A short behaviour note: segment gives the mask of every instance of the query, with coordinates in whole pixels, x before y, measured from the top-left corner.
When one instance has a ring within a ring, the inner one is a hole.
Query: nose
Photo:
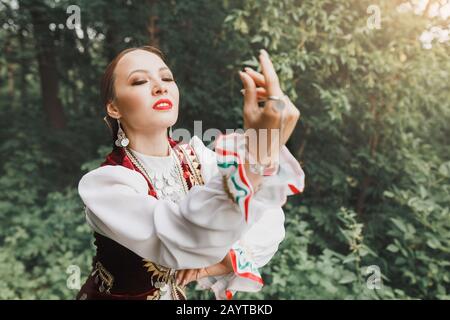
[[[163,82],[159,81],[156,81],[152,89],[152,95],[156,96],[161,95],[163,95],[167,93],[167,88]]]

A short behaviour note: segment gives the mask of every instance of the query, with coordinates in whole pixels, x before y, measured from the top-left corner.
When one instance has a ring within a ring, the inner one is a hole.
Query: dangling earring
[[[169,136],[171,139],[172,135],[172,126],[170,126],[169,129]]]
[[[117,139],[114,144],[118,147],[126,147],[129,143],[129,141],[121,127],[119,119],[117,119],[118,126]]]
[[[108,120],[107,116],[106,115],[103,119],[111,133],[112,135],[113,131],[113,130]]]

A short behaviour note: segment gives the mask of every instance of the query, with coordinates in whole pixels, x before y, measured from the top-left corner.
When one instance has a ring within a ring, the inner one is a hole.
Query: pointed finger
[[[194,280],[195,272],[196,274],[196,269],[190,269],[186,274],[183,279],[183,287]]]
[[[178,270],[177,273],[176,278],[176,282],[179,286],[181,284],[185,271],[186,270]]]
[[[267,92],[265,88],[259,87],[257,89],[256,87],[256,92],[258,100],[259,101],[265,101],[267,97]],[[245,89],[242,89],[241,92],[243,96],[245,93]]]
[[[259,59],[262,71],[263,76],[264,75],[266,86],[265,86],[267,91],[269,95],[279,95],[281,94],[279,86],[279,80],[271,60],[270,59],[268,54],[265,50],[261,50],[260,52]]]
[[[191,269],[187,269],[183,274],[183,275],[180,281],[181,286],[184,286],[185,284],[186,278],[188,277],[190,270]]]
[[[257,110],[257,98],[256,87],[255,83],[251,77],[247,74],[243,72],[240,71],[239,74],[245,90],[244,93],[244,112],[251,112],[258,111],[254,109],[256,108]]]
[[[247,74],[248,74],[252,77],[255,82],[257,86],[261,87],[265,87],[266,83],[264,76],[262,73],[256,71],[249,67],[245,67],[247,68],[244,68]]]

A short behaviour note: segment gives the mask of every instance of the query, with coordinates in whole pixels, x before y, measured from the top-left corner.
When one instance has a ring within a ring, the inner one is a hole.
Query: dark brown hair
[[[106,68],[101,81],[101,102],[105,110],[106,114],[105,118],[106,123],[110,129],[113,141],[115,141],[117,135],[118,127],[117,120],[111,117],[107,113],[106,108],[108,103],[114,100],[115,96],[114,84],[115,82],[115,76],[114,72],[117,65],[121,58],[126,54],[133,51],[138,50],[144,50],[155,54],[160,57],[164,62],[165,58],[160,49],[152,46],[141,46],[139,47],[134,47],[125,49],[116,55],[114,59],[110,62]]]

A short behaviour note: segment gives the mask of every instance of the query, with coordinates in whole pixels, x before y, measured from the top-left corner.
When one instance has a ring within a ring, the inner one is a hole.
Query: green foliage
[[[274,299],[450,299],[450,134],[449,45],[437,42],[431,50],[424,50],[418,40],[421,32],[437,21],[424,15],[397,12],[396,7],[401,1],[333,0],[161,1],[150,7],[139,1],[79,1],[84,38],[78,38],[74,30],[59,29],[43,40],[34,36],[29,12],[35,5],[45,9],[47,23],[65,23],[68,1],[19,1],[22,10],[2,4],[0,16],[6,23],[0,30],[2,50],[0,56],[0,150],[4,156],[0,168],[0,299],[72,299],[77,291],[67,288],[67,268],[72,265],[80,266],[82,281],[88,275],[93,251],[91,232],[86,223],[76,188],[82,174],[98,166],[109,150],[110,137],[102,119],[103,110],[99,104],[98,80],[107,62],[122,48],[146,43],[149,38],[147,26],[149,14],[158,16],[159,41],[181,90],[180,116],[177,126],[192,129],[193,120],[203,120],[203,128],[240,128],[242,102],[237,71],[245,65],[257,67],[256,54],[261,47],[268,50],[279,73],[283,88],[301,110],[302,118],[288,146],[300,161],[306,174],[306,193],[290,200],[285,208],[287,234],[278,252],[262,272],[266,285],[261,292],[253,294],[238,293],[236,298]],[[50,129],[43,111],[35,41],[49,41],[55,45],[61,98],[68,125],[62,130]],[[368,5],[378,5],[381,11],[381,29],[368,29]],[[382,289],[370,289],[371,266],[378,266],[382,277]],[[189,289],[190,298],[212,298],[212,294]]]

